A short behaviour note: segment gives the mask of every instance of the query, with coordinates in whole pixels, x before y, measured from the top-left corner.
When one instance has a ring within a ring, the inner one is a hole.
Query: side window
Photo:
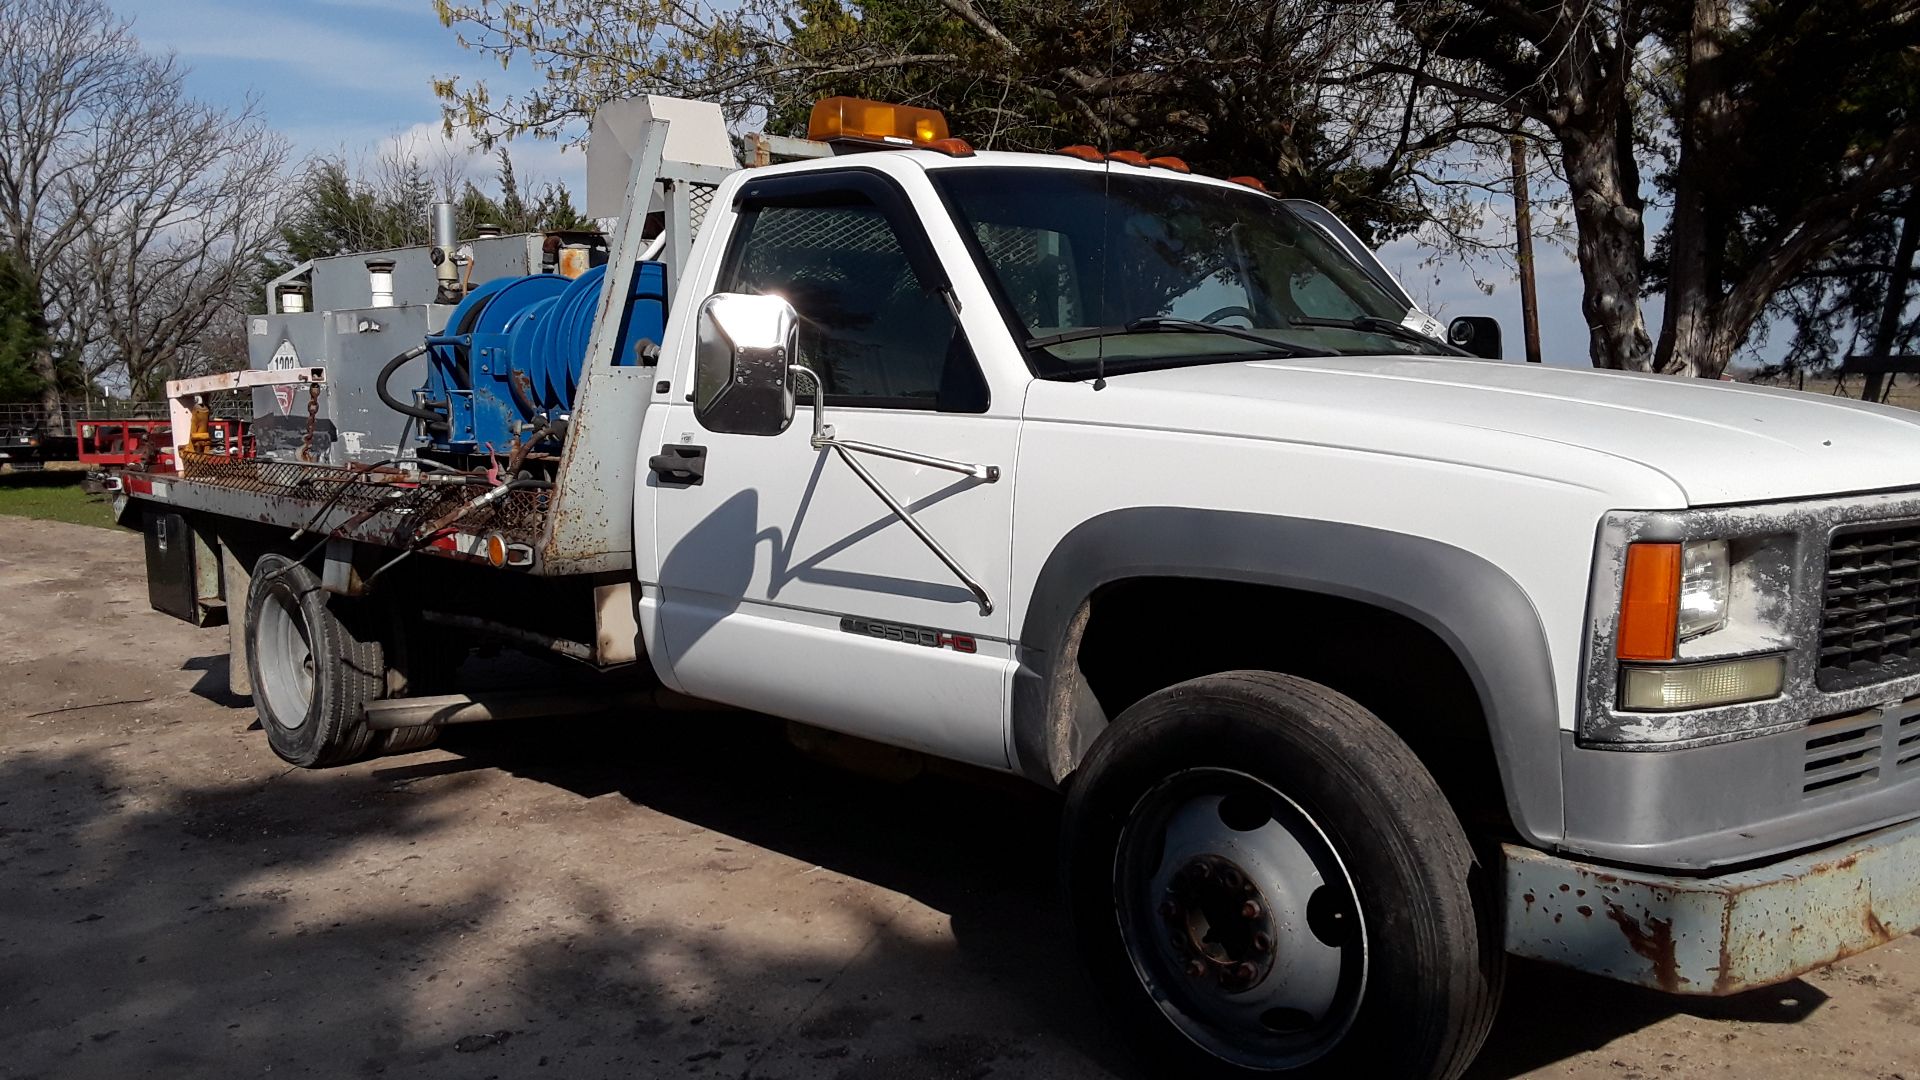
[[[980,413],[988,406],[987,388],[973,356],[942,295],[924,288],[885,213],[868,201],[850,201],[824,205],[765,204],[746,208],[738,221],[718,284],[719,291],[785,296],[799,314],[801,362],[820,375],[829,404]]]

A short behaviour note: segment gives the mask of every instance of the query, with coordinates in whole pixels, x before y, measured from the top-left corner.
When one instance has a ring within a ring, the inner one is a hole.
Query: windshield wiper
[[[1369,315],[1361,315],[1349,319],[1295,316],[1288,319],[1290,326],[1302,328],[1322,328],[1343,329],[1374,333],[1417,344],[1440,348],[1448,354],[1473,357],[1478,355],[1425,334],[1387,318]]]
[[[1099,337],[1161,332],[1197,332],[1218,334],[1258,344],[1284,357],[1336,355],[1328,351],[1286,343],[1249,331],[1192,320],[1149,315],[1119,326],[1088,327],[1027,339],[1027,347],[1043,347]]]

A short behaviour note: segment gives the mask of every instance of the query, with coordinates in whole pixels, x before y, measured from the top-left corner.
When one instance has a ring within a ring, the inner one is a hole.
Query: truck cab
[[[530,483],[553,506],[524,575],[560,566],[559,530],[614,516],[571,593],[499,589],[503,607],[534,613],[592,595],[587,661],[641,667],[666,690],[1024,777],[1064,793],[1061,861],[1075,935],[1099,992],[1147,1053],[1176,1075],[1457,1076],[1474,1057],[1497,1005],[1504,953],[1533,957],[1674,993],[1715,995],[1770,984],[1920,927],[1920,425],[1905,411],[1761,388],[1502,362],[1483,321],[1443,329],[1333,228],[1249,183],[1193,175],[1181,161],[1076,146],[1056,155],[976,152],[919,111],[836,100],[815,117],[842,152],[718,176],[696,237],[668,270],[670,308],[658,353],[610,368],[640,237],[618,239],[557,475]],[[363,677],[386,603],[364,574],[405,589],[399,560],[428,546],[417,526],[399,558],[380,551],[377,502],[306,524],[330,545],[315,571],[248,520],[228,593],[247,583],[245,647],[277,750],[312,716],[336,747],[301,763],[347,761],[399,726],[393,682]],[[316,638],[286,620],[324,622],[359,675],[326,669],[304,691],[274,657]],[[234,502],[192,494],[191,473],[166,489],[217,537]],[[273,600],[308,575],[358,616],[334,620],[310,598]],[[555,649],[561,630],[495,622],[491,633]],[[629,206],[650,191],[658,146],[636,154]],[[386,654],[425,647],[421,624],[404,620]]]

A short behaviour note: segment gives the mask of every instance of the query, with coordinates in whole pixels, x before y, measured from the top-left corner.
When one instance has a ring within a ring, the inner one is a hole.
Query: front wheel
[[[1065,816],[1064,848],[1068,890],[1078,946],[1122,1023],[1170,1075],[1452,1078],[1467,1067],[1485,1037],[1498,1000],[1503,963],[1483,874],[1447,801],[1420,761],[1389,728],[1351,700],[1305,680],[1262,672],[1235,672],[1196,680],[1153,694],[1127,710],[1103,733],[1074,779]]]

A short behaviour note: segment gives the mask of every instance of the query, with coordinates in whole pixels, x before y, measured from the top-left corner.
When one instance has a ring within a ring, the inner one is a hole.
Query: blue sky
[[[268,123],[288,135],[299,152],[371,157],[392,139],[425,148],[439,141],[440,114],[431,79],[456,74],[487,79],[497,93],[527,85],[533,75],[520,63],[504,74],[495,63],[462,49],[423,0],[112,0],[114,8],[135,19],[137,35],[151,48],[174,51],[191,69],[189,87],[202,98],[231,106],[255,96]],[[1493,266],[1480,267],[1480,277],[1496,285],[1491,297],[1480,292],[1469,273],[1453,264],[1422,268],[1423,251],[1409,241],[1384,248],[1382,257],[1417,297],[1443,317],[1485,313],[1501,320],[1510,357],[1522,353],[1518,288],[1510,273]],[[1586,366],[1588,354],[1577,267],[1563,251],[1537,245],[1544,351],[1549,362]],[[511,147],[523,179],[565,181],[583,198],[584,156],[553,143],[521,140]],[[476,161],[476,172],[491,174],[491,162]],[[1650,324],[1657,320],[1657,303],[1647,311]]]
[[[134,19],[136,33],[149,48],[174,51],[190,69],[189,86],[201,98],[232,106],[256,96],[267,121],[290,138],[299,152],[369,157],[391,140],[439,140],[440,115],[431,80],[453,74],[484,77],[497,91],[527,85],[531,74],[520,64],[510,73],[459,46],[453,32],[440,24],[428,0],[151,0],[109,0],[117,11]],[[523,176],[582,185],[585,158],[552,142],[519,141],[511,147]],[[491,163],[479,162],[477,169],[491,172]]]

